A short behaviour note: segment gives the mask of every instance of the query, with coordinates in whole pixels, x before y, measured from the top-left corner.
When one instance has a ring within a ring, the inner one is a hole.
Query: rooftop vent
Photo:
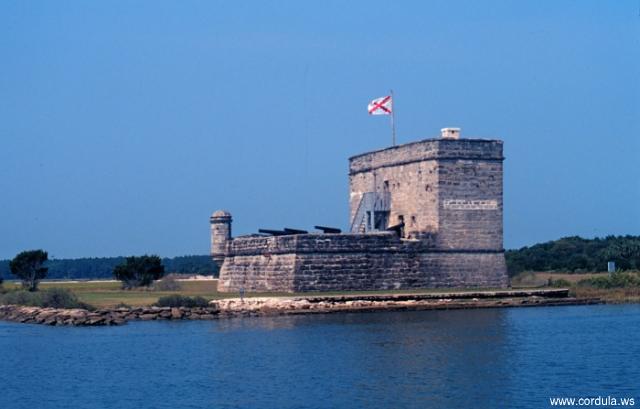
[[[444,139],[458,139],[460,138],[460,134],[461,128],[442,128],[441,131],[441,137]]]

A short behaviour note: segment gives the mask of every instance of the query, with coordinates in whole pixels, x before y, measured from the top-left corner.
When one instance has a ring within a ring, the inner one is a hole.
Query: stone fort
[[[428,139],[361,154],[349,158],[350,200],[350,232],[343,233],[339,229],[316,226],[321,231],[314,233],[295,229],[261,230],[261,234],[231,237],[232,215],[225,211],[215,211],[211,217],[211,256],[220,269],[218,291],[285,292],[404,289],[446,287],[508,287],[503,243],[503,144],[501,140],[461,139],[459,128],[443,128],[441,138]]]

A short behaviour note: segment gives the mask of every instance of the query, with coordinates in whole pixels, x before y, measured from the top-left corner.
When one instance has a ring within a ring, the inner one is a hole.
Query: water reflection
[[[337,400],[341,396],[356,396],[357,401],[364,406],[380,406],[382,399],[391,405],[399,400],[415,407],[436,406],[473,406],[478,398],[489,401],[497,388],[502,388],[506,380],[494,374],[508,374],[509,356],[504,347],[505,332],[507,328],[505,309],[489,310],[406,312],[265,317],[223,321],[219,321],[215,329],[228,339],[223,349],[231,349],[218,356],[216,366],[227,368],[242,359],[250,370],[235,373],[233,385],[250,394],[257,379],[270,379],[269,383],[258,382],[262,389],[288,388],[285,384],[275,385],[277,373],[295,372],[310,379],[333,379],[323,387]],[[291,380],[306,394],[315,395],[314,384]],[[443,394],[439,392],[453,385],[467,392],[466,397],[458,393]],[[227,377],[217,374],[212,378],[223,387],[232,386]],[[254,344],[255,349],[247,351],[248,343]],[[282,401],[278,403],[285,406],[290,402]]]

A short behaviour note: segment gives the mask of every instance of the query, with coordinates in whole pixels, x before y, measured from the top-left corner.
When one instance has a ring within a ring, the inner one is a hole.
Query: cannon
[[[262,229],[257,230],[261,233],[267,234],[275,236],[279,236],[291,234],[281,230],[263,229]]]
[[[386,229],[388,231],[392,231],[396,233],[399,237],[403,237],[404,235],[404,230],[405,224],[406,223],[402,222],[401,223],[391,226]]]
[[[288,228],[285,227],[284,230],[287,234],[308,234],[308,231],[304,230]]]
[[[338,234],[336,233],[341,233],[341,229],[330,227],[316,225],[316,226],[313,227],[319,230],[322,230],[325,234],[329,233]]]

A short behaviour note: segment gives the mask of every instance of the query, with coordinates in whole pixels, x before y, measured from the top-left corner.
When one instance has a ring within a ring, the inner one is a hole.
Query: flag
[[[390,115],[392,112],[392,98],[390,95],[375,99],[369,103],[368,108],[368,113],[371,115]]]

